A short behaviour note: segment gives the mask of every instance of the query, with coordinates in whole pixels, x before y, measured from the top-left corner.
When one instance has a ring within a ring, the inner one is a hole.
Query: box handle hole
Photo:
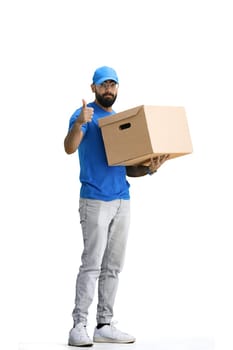
[[[131,123],[126,123],[119,126],[120,131],[121,130],[127,129],[131,127]]]

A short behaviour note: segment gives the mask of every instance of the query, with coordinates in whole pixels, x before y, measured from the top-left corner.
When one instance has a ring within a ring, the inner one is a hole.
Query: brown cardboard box
[[[164,154],[169,154],[171,159],[172,158],[192,153],[192,145],[187,122],[185,111],[184,107],[156,106],[148,106],[143,105],[121,112],[111,116],[99,119],[99,124],[102,134],[109,166],[110,165],[134,165],[146,162],[152,157]]]

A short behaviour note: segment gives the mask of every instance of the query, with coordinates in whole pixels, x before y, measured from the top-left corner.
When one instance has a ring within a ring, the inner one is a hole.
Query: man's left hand
[[[169,154],[164,154],[166,155],[161,155],[154,158],[151,158],[149,165],[148,166],[148,162],[147,165],[149,169],[149,174],[151,174],[151,175],[156,172],[161,165],[167,160],[169,159]]]

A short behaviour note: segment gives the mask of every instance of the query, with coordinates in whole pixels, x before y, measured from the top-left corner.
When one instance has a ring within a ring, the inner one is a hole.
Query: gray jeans
[[[87,323],[88,310],[93,300],[94,296],[97,279],[98,279],[98,288],[97,323],[110,323],[113,316],[113,308],[118,285],[118,275],[123,267],[130,220],[130,200],[116,200],[105,202],[105,201],[86,199],[81,198],[79,205],[80,221],[82,229],[84,247],[81,259],[82,261],[77,278],[76,285],[76,291],[75,306],[73,313],[74,325],[80,322]]]

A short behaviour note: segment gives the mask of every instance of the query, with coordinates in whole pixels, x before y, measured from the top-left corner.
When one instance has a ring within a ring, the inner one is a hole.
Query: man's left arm
[[[127,176],[132,177],[137,177],[144,176],[148,174],[151,175],[155,173],[158,169],[165,161],[169,159],[169,154],[165,154],[167,155],[161,155],[151,159],[149,163],[148,162],[137,165],[131,166],[126,166],[126,170]]]

